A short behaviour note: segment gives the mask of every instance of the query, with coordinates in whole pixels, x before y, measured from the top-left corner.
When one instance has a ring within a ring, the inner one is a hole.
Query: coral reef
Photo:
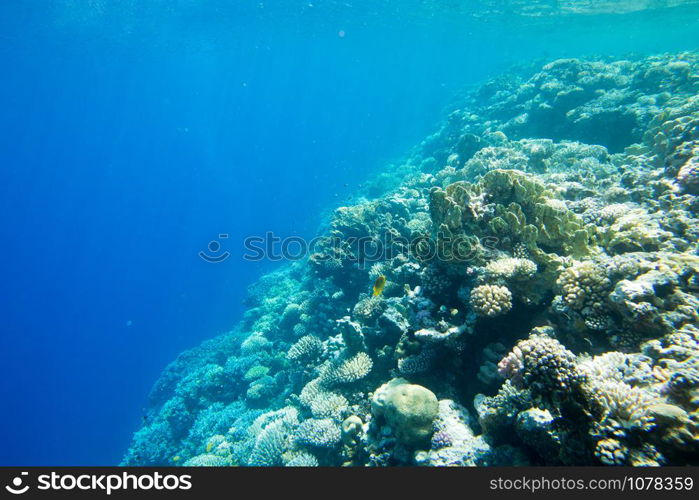
[[[150,395],[148,413],[123,460],[124,465],[269,466],[320,466],[627,465],[642,466],[699,464],[699,56],[694,52],[622,60],[562,59],[495,79],[461,96],[438,129],[401,161],[368,183],[359,202],[333,211],[311,255],[262,277],[249,288],[248,308],[240,324],[233,330],[183,354],[165,369]],[[385,277],[380,294],[371,293],[378,277]]]

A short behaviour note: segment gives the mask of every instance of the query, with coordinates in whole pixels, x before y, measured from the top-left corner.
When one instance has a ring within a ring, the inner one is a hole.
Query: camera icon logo
[[[219,263],[225,261],[230,256],[230,252],[226,251],[222,251],[222,246],[220,240],[228,239],[229,235],[226,233],[219,233],[217,239],[210,241],[207,246],[207,251],[201,251],[197,254],[205,261],[211,263]]]
[[[26,493],[29,489],[29,485],[22,486],[23,482],[23,476],[28,476],[28,472],[21,472],[19,476],[13,478],[10,486],[6,484],[5,489],[12,494],[19,495]]]

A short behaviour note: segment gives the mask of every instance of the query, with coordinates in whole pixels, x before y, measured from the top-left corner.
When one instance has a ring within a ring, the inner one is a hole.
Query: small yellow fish
[[[373,288],[373,295],[374,297],[379,296],[382,292],[384,288],[386,281],[386,277],[383,275],[379,275],[381,276],[377,277],[374,283]]]
[[[181,460],[181,457],[178,455],[172,458],[173,463],[174,462],[177,462]]]

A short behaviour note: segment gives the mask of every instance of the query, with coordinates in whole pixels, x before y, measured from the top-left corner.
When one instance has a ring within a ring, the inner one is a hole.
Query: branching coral
[[[341,432],[339,424],[331,419],[326,418],[324,419],[309,419],[302,422],[296,429],[294,433],[294,440],[297,444],[314,448],[331,448],[339,444],[341,440]]]
[[[347,399],[340,394],[332,393],[323,393],[312,400],[310,404],[311,411],[314,417],[319,419],[330,418],[338,420],[345,414],[349,407]]]
[[[291,438],[293,429],[298,425],[298,413],[292,408],[285,408],[278,411],[262,415],[252,424],[248,432],[254,437],[254,446],[247,463],[248,465],[265,466],[283,466],[283,455],[291,446]]]
[[[373,363],[370,357],[363,351],[348,359],[325,366],[321,373],[320,377],[321,383],[328,385],[343,384],[349,384],[357,381],[367,376],[373,367]]]
[[[562,272],[556,282],[561,292],[561,299],[566,308],[572,313],[581,315],[587,328],[594,330],[604,330],[608,325],[608,318],[607,296],[610,291],[611,283],[604,268],[591,261],[577,262]]]
[[[498,368],[500,373],[511,380],[516,385],[525,386],[540,394],[552,394],[571,391],[579,387],[584,379],[584,374],[577,367],[575,363],[575,355],[566,349],[560,342],[546,334],[546,330],[532,333],[529,338],[519,342],[507,356],[499,363]]]
[[[301,337],[295,344],[293,344],[287,353],[287,358],[291,360],[303,363],[311,362],[318,358],[323,352],[324,347],[319,338],[311,335]]]
[[[535,263],[529,259],[512,257],[507,257],[489,262],[485,267],[486,274],[495,279],[516,280],[525,280],[530,278],[537,272],[537,267]]]
[[[501,315],[509,311],[512,307],[512,295],[508,288],[504,286],[492,285],[482,285],[472,289],[470,297],[470,303],[475,312],[479,315],[490,317]]]

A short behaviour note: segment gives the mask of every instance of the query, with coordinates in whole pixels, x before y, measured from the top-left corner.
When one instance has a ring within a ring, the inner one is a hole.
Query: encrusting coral
[[[627,60],[561,59],[488,82],[460,98],[437,131],[422,142],[404,160],[367,183],[357,204],[336,209],[309,257],[265,275],[249,288],[248,309],[237,328],[179,356],[163,373],[151,392],[148,415],[122,462],[126,465],[268,466],[405,465],[699,465],[699,54],[682,52]],[[380,277],[381,292],[371,289]]]

